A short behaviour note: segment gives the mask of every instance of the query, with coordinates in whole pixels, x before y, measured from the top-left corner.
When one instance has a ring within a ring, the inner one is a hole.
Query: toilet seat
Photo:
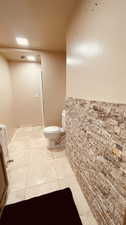
[[[61,128],[56,126],[49,126],[45,128],[42,130],[46,133],[54,133],[61,132]]]

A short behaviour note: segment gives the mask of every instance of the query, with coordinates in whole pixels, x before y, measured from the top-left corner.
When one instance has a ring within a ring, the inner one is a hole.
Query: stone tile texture
[[[94,215],[99,225],[126,225],[126,105],[122,104],[117,104],[102,102],[92,101],[88,101],[81,99],[68,98],[65,105],[66,115],[66,153],[80,185],[84,195],[85,196]]]

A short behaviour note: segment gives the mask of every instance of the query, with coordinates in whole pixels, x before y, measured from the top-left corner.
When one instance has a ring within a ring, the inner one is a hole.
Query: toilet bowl
[[[53,149],[57,147],[61,147],[57,144],[59,138],[64,134],[64,129],[56,126],[49,126],[45,128],[44,127],[43,132],[44,136],[47,138],[48,142],[48,149]]]

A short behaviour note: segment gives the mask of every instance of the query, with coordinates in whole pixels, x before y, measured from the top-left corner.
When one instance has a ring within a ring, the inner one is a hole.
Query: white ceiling
[[[25,62],[29,62],[29,59],[28,61],[27,56],[33,56],[35,57],[35,61],[32,62],[36,62],[39,63],[41,62],[40,53],[36,51],[29,50],[25,50],[21,49],[20,50],[16,49],[8,49],[0,48],[0,54],[1,54],[9,61],[16,61]],[[24,58],[21,57],[23,56]]]
[[[69,19],[70,16],[74,8],[75,2],[79,0],[1,0],[0,3],[0,47],[10,47],[19,48],[15,40],[16,36],[22,36],[28,39],[30,43],[28,49],[44,50],[65,51],[65,39],[66,31]]]

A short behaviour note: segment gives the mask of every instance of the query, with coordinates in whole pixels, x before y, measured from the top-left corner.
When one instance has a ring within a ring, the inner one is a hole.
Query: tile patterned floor
[[[65,155],[65,150],[59,152],[55,151],[51,151],[47,150],[47,143],[42,133],[42,127],[27,127],[25,128],[21,128],[17,129],[16,133],[13,139],[9,145],[9,159],[13,159],[14,162],[9,163],[7,170],[8,174],[9,184],[9,191],[7,203],[8,204],[14,203],[19,201],[51,192],[67,187],[71,188],[76,205],[82,221],[83,225],[97,225],[97,224],[83,195],[78,184],[71,168],[67,159]]]

